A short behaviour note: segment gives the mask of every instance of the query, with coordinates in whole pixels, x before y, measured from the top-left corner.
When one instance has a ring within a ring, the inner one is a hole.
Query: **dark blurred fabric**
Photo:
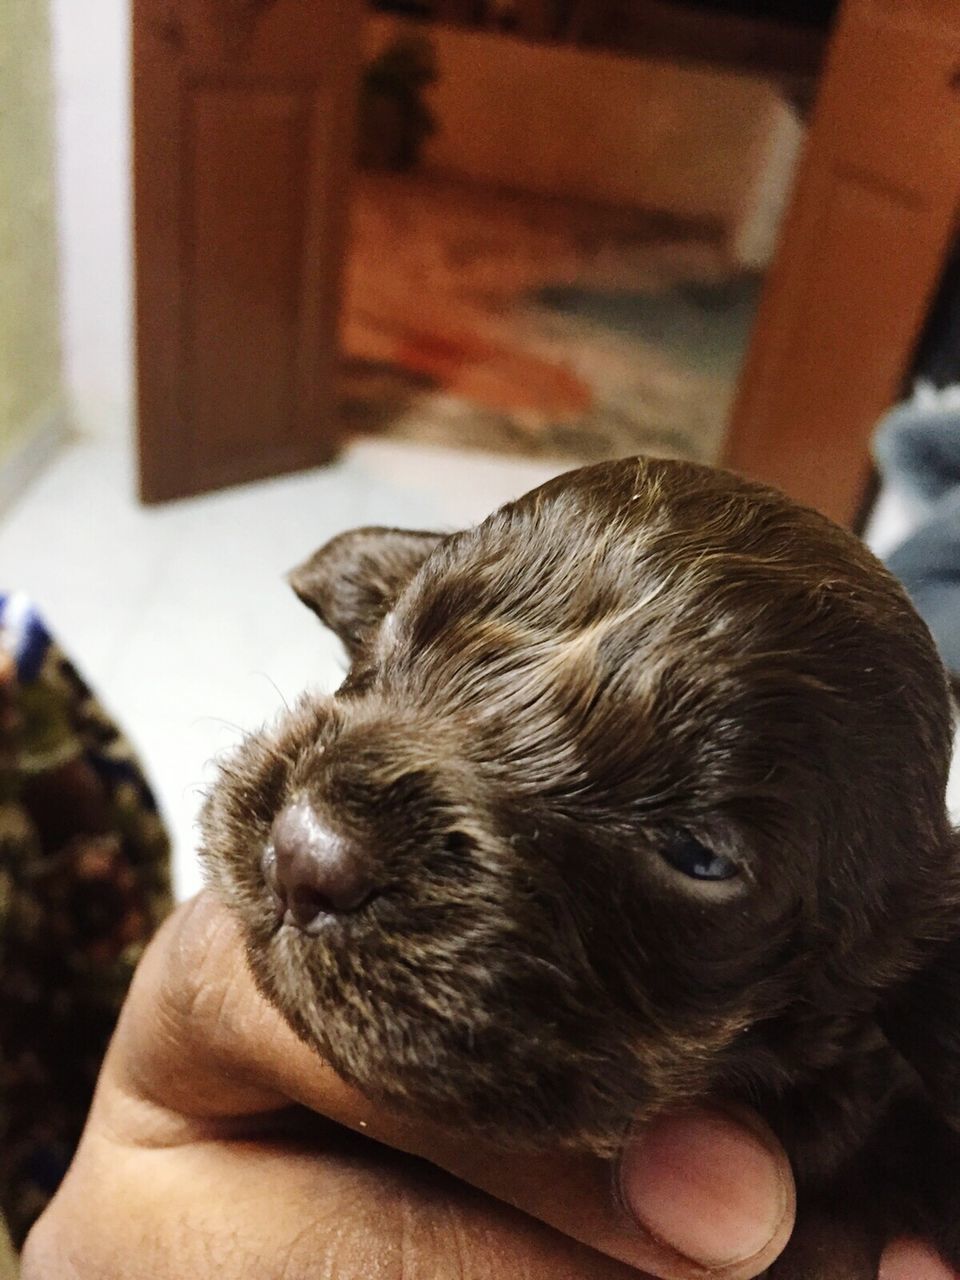
[[[917,516],[917,529],[885,557],[888,568],[901,580],[932,633],[945,663],[954,676],[960,676],[960,406],[951,407],[949,402],[926,404],[922,400],[899,405],[882,420],[874,439],[874,453],[883,481],[906,498]]]
[[[955,245],[943,270],[936,294],[927,316],[914,358],[912,373],[913,377],[938,388],[960,383],[960,249]]]
[[[52,638],[30,602],[20,595],[0,595],[0,1207],[17,1246],[56,1188],[72,1156],[88,1110],[99,1067],[138,957],[170,904],[168,840],[153,797],[129,744]]]

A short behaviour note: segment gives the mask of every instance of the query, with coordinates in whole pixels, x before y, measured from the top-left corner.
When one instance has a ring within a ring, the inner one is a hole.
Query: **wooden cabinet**
[[[899,396],[955,224],[960,192],[960,5],[939,0],[847,0],[832,41],[803,162],[775,261],[768,277],[742,378],[727,448],[726,464],[771,484],[848,524],[855,517],[869,471],[869,439],[881,415]]]
[[[346,235],[347,189],[351,168],[362,6],[358,0],[134,0],[134,120],[135,134],[136,308],[141,496],[152,502],[314,464],[330,457],[336,443],[335,368],[340,282]]]

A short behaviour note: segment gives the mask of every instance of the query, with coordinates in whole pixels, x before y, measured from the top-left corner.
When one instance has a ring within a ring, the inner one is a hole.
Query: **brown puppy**
[[[241,919],[256,980],[299,1034],[359,1088],[400,1108],[429,1112],[516,1146],[567,1146],[612,1155],[631,1120],[712,1095],[758,1106],[788,1146],[801,1187],[800,1227],[774,1274],[811,1280],[872,1280],[883,1239],[906,1230],[928,1236],[960,1266],[960,995],[960,863],[944,800],[952,733],[946,680],[928,633],[898,585],[860,543],[815,513],[726,473],[677,462],[629,459],[564,474],[467,531],[449,536],[365,528],[333,540],[292,576],[296,591],[344,641],[353,664],[336,696],[308,696],[272,728],[251,736],[228,762],[204,810],[205,859],[211,877]]]

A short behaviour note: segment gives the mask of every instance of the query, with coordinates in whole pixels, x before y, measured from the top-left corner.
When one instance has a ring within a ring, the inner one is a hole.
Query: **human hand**
[[[597,1160],[570,1155],[514,1156],[387,1112],[352,1090],[299,1041],[254,989],[231,918],[206,893],[177,911],[156,937],[140,967],[107,1057],[83,1142],[62,1188],[30,1237],[24,1256],[23,1280],[191,1276],[338,1277],[524,1276],[527,1280],[636,1280],[637,1271],[672,1280],[711,1276],[739,1280],[758,1275],[781,1251],[793,1224],[793,1184],[784,1153],[756,1118],[702,1111],[662,1121],[628,1143],[619,1170],[620,1199],[610,1169]],[[942,1273],[906,1254],[910,1270],[888,1270],[889,1280],[941,1280]]]

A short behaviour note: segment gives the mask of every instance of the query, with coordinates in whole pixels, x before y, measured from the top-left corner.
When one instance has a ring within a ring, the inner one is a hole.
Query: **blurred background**
[[[113,951],[131,962],[167,898],[159,872],[142,888],[163,822],[172,839],[173,893],[183,897],[200,886],[193,822],[216,755],[307,687],[338,682],[342,655],[284,585],[284,573],[335,532],[364,522],[456,529],[553,474],[583,462],[644,452],[722,463],[773,484],[862,533],[903,574],[951,665],[960,622],[959,450],[960,295],[953,246],[960,185],[960,11],[929,0],[309,0],[0,0],[0,592],[0,721],[7,726],[0,899],[8,904],[66,854],[69,823],[45,835],[26,775],[91,765],[125,835],[69,862],[101,886],[83,898],[91,921],[114,885]],[[86,816],[77,830],[103,838],[108,818]],[[30,875],[16,868],[29,845]]]
[[[337,528],[372,519],[456,527],[555,471],[586,461],[647,451],[729,464],[861,528],[878,490],[868,446],[878,419],[916,385],[954,381],[950,259],[960,173],[959,24],[934,3],[708,0],[381,0],[137,0],[5,0],[0,12],[0,263],[0,551],[5,586],[26,591],[141,747],[175,835],[176,883],[184,893],[198,884],[191,827],[206,762],[232,730],[208,717],[248,726],[311,680],[332,679],[333,646],[286,597],[281,574]],[[872,536],[890,546],[909,528],[909,503],[889,501]]]

